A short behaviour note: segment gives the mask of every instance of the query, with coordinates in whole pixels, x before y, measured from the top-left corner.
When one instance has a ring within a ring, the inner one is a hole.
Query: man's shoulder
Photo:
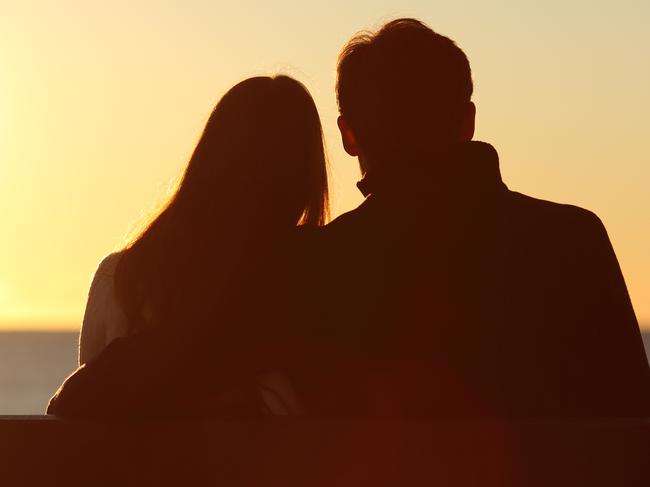
[[[511,214],[529,224],[544,230],[552,229],[561,230],[571,233],[600,230],[604,227],[601,220],[593,211],[571,204],[555,202],[534,197],[510,190],[508,201]]]
[[[599,217],[591,210],[572,204],[555,202],[534,197],[514,191],[507,191],[507,208],[510,213],[533,224],[557,226],[570,226],[575,229],[586,228],[602,227],[603,225]],[[341,215],[325,226],[313,231],[312,236],[317,238],[362,231],[368,226],[373,224],[380,214],[374,211],[372,198],[368,198],[365,202],[356,208]]]

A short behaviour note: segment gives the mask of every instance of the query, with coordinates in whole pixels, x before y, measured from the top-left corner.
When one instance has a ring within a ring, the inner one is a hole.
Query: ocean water
[[[75,370],[77,363],[78,334],[74,332],[0,332],[0,414],[43,414],[50,398],[64,379]],[[650,362],[650,329],[643,336],[647,356]]]
[[[43,414],[50,398],[64,379],[77,368],[78,332],[0,332],[0,414]]]

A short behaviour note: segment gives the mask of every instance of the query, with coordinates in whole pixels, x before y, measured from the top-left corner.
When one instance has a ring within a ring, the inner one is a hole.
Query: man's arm
[[[596,328],[599,366],[597,379],[600,390],[601,411],[607,415],[618,416],[641,416],[650,415],[650,372],[639,327],[619,264],[604,226],[596,215],[590,214],[586,235],[588,239],[583,248],[584,277],[589,284],[589,304]]]
[[[110,343],[98,357],[77,369],[61,386],[49,403],[47,413],[64,417],[87,418],[119,418],[155,415],[155,405],[161,401],[161,393],[167,389],[164,385],[165,379],[172,379],[166,375],[168,362],[162,355],[163,348],[169,352],[168,347],[162,347],[155,334],[146,334],[116,339]]]
[[[255,380],[266,363],[266,357],[257,344],[250,345],[232,337],[225,336],[219,341],[205,334],[191,335],[185,330],[154,329],[116,339],[109,344],[96,359],[82,366],[64,382],[50,402],[46,413],[68,418],[99,419],[128,419],[215,416],[244,416],[259,415],[259,396]]]

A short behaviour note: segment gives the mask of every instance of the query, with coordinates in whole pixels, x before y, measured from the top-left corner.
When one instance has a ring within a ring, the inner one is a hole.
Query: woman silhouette
[[[233,335],[233,318],[243,306],[241,296],[252,293],[251,285],[261,274],[268,275],[274,256],[301,224],[323,225],[328,217],[328,191],[326,159],[319,116],[312,98],[303,85],[288,76],[250,78],[234,86],[217,104],[190,159],[177,190],[159,214],[126,248],[105,258],[99,266],[91,286],[80,338],[79,365],[93,361],[112,340],[157,327],[184,327],[183,334],[205,333],[205,323],[210,322],[212,336],[224,340]]]

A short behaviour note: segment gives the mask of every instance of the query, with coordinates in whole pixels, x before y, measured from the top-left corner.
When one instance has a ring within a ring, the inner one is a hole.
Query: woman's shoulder
[[[114,252],[108,255],[102,259],[96,271],[96,275],[99,276],[114,277],[117,266],[124,252],[125,251],[117,251],[119,252]]]
[[[113,294],[114,280],[117,266],[123,254],[123,251],[118,251],[110,254],[104,257],[99,264],[94,274],[89,292],[91,296],[105,295],[108,296]]]
[[[114,276],[116,267],[121,258],[122,252],[115,252],[102,259],[95,273],[88,294],[88,299],[84,316],[81,333],[79,355],[80,365],[95,358],[112,339],[125,334],[126,319],[115,297],[115,289]]]

